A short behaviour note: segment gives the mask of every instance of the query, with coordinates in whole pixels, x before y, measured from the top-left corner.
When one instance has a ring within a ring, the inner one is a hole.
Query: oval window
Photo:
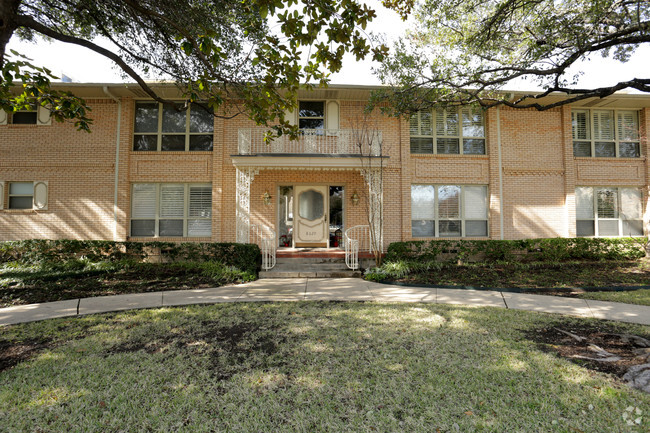
[[[324,212],[324,199],[323,194],[314,190],[308,190],[299,194],[299,216],[302,218],[313,221],[322,217]]]

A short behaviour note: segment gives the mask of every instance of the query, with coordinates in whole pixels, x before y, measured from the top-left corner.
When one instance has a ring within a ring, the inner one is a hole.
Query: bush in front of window
[[[422,262],[442,262],[451,263],[475,261],[498,262],[519,261],[534,262],[557,262],[565,260],[586,260],[590,261],[611,260],[633,260],[645,257],[645,244],[634,238],[550,238],[546,239],[500,240],[435,240],[396,242],[389,245],[384,262],[396,262],[404,260]]]
[[[29,240],[0,242],[0,263],[15,262],[25,265],[36,265],[55,262],[73,262],[83,257],[94,262],[104,261],[113,262],[125,260],[134,260],[140,262],[158,260],[165,262],[219,262],[229,267],[234,267],[244,272],[256,273],[261,262],[261,253],[259,247],[254,244],[226,243],[184,243],[162,242],[122,242],[87,240],[36,240]]]

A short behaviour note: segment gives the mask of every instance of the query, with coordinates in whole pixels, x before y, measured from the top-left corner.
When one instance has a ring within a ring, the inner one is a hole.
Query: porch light
[[[356,191],[352,193],[351,200],[354,206],[358,205],[360,199],[358,194]]]
[[[271,200],[272,198],[268,191],[268,189],[262,196],[263,201],[266,206],[267,204],[267,206],[271,204]]]

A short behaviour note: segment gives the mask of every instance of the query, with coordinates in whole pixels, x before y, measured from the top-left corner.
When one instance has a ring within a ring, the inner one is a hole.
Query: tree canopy
[[[417,26],[391,48],[391,53],[376,71],[382,82],[395,87],[375,95],[376,100],[390,99],[389,109],[396,115],[445,104],[476,104],[486,107],[498,105],[543,110],[593,97],[606,97],[617,91],[630,88],[650,93],[650,78],[640,77],[599,88],[581,88],[577,86],[577,75],[571,68],[578,62],[595,54],[625,62],[640,45],[650,43],[650,2],[646,0],[424,0],[415,13]],[[515,97],[502,90],[517,80],[525,80],[542,88],[541,92],[532,92]],[[562,92],[566,97],[551,103],[540,101],[553,92]]]
[[[50,107],[55,120],[73,119],[79,129],[88,130],[92,122],[85,101],[71,94],[51,88],[52,73],[42,65],[35,65],[22,53],[7,51],[7,44],[12,36],[30,40],[39,36],[85,47],[110,59],[122,70],[127,78],[136,82],[155,101],[171,103],[156,92],[146,79],[162,78],[176,83],[186,101],[199,103],[227,119],[243,112],[259,124],[267,124],[277,119],[287,128],[283,110],[290,107],[301,83],[327,84],[329,73],[340,70],[344,54],[351,52],[360,60],[369,55],[380,60],[387,52],[385,45],[372,46],[363,30],[376,15],[374,10],[356,0],[200,0],[174,1],[139,0],[0,0],[0,108],[11,113],[34,102]],[[392,7],[407,14],[398,1]],[[111,44],[100,44],[99,38]],[[16,85],[23,89],[16,94]]]

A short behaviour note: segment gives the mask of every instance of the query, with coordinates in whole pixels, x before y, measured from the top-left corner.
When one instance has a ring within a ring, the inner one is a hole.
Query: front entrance
[[[328,247],[329,235],[329,228],[328,215],[329,205],[328,201],[329,195],[329,187],[321,185],[296,185],[294,192],[295,201],[294,236],[294,243],[296,247]]]
[[[344,185],[329,185],[300,184],[296,185],[281,185],[278,189],[278,247],[301,247],[340,248],[344,229],[343,212]]]

